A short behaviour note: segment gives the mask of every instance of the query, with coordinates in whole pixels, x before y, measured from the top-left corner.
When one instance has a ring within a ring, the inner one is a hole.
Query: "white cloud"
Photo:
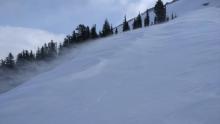
[[[8,54],[8,52],[12,52],[15,54],[20,51],[24,49],[29,49],[36,50],[36,48],[44,43],[49,41],[52,39],[56,41],[62,41],[64,36],[65,35],[51,33],[49,32],[54,32],[69,33],[79,24],[85,24],[90,26],[97,23],[97,28],[101,30],[104,19],[108,18],[111,23],[115,26],[123,22],[123,16],[126,14],[129,19],[137,15],[139,11],[142,12],[149,8],[153,6],[157,0],[79,0],[68,0],[60,1],[56,0],[51,3],[50,1],[40,0],[31,0],[23,2],[27,0],[8,0],[6,1],[0,1],[0,17],[5,17],[0,19],[0,25],[11,25],[14,27],[6,26],[7,27],[0,26],[0,59]],[[172,0],[163,0],[165,3]],[[57,8],[50,7],[51,4]],[[21,28],[23,27],[30,27],[28,28]]]
[[[108,18],[111,23],[115,26],[122,22],[125,14],[130,18],[136,16],[140,10],[140,13],[151,7],[155,4],[157,0],[61,0],[52,0],[54,1],[46,0],[0,0],[0,17],[4,17],[0,19],[0,25],[9,25],[14,26],[34,28],[46,30],[51,32],[64,33],[69,33],[79,24],[85,24],[91,26],[96,23],[99,29],[101,29],[104,19]],[[163,0],[165,2],[172,0]]]
[[[57,42],[63,41],[63,39],[65,35],[61,34],[54,34],[43,30],[27,28],[17,27],[4,26],[0,26],[0,59],[4,58],[9,52],[13,52],[11,53],[16,54],[24,49],[31,50],[36,50],[37,48],[45,43],[50,41],[53,40]]]

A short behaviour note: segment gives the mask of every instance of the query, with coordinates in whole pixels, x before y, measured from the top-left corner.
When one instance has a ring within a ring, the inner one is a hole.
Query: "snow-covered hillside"
[[[167,23],[120,34],[115,36],[88,43],[75,50],[63,63],[52,70],[44,73],[38,76],[18,87],[4,94],[0,94],[0,123],[3,124],[148,124],[220,124],[220,62],[220,36],[220,8],[212,5],[199,9],[194,9],[174,20]],[[185,4],[189,4],[189,0],[185,0]],[[199,0],[195,1],[200,5]]]

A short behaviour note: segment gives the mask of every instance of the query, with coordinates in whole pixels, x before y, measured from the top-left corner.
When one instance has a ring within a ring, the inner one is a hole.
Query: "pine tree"
[[[76,36],[75,29],[72,34],[73,35],[69,37],[71,37],[70,42],[71,45],[75,44],[77,41],[77,37]]]
[[[67,35],[65,39],[64,37],[63,47],[68,48],[70,47],[72,37],[69,35]]]
[[[106,19],[104,23],[102,32],[102,36],[105,37],[112,34],[111,27],[107,19]]]
[[[94,25],[91,29],[90,33],[92,33],[90,35],[92,39],[95,39],[99,36],[98,35],[96,31],[96,25]]]
[[[150,22],[149,11],[147,9],[146,14],[146,16],[144,22],[144,26],[146,26],[144,27],[149,26]]]
[[[32,50],[30,52],[30,62],[34,62],[35,60],[35,56]]]
[[[40,50],[40,55],[41,59],[40,57],[41,60],[45,60],[47,52],[46,51],[46,47],[44,46],[42,46]]]
[[[57,56],[58,52],[57,47],[57,43],[53,42],[53,40],[50,41],[52,42],[49,42],[47,46],[48,46],[47,59],[51,59]]]
[[[36,59],[37,61],[41,61],[42,59],[42,55],[41,57],[42,53],[41,55],[41,49],[39,47],[36,52]]]
[[[136,29],[137,27],[137,23],[136,18],[134,18],[133,23],[133,29]]]
[[[6,57],[5,64],[6,67],[10,69],[14,69],[15,68],[15,64],[14,55],[13,57],[12,53],[9,53],[8,57]]]
[[[155,16],[156,14],[155,23],[161,23],[165,21],[166,21],[166,7],[161,0],[158,0],[154,8]]]
[[[142,26],[142,21],[140,13],[139,13],[137,17],[135,18],[134,19],[133,25],[133,29],[141,28]]]
[[[16,64],[18,67],[26,65],[25,64],[25,56],[24,55],[25,51],[23,50],[22,52],[17,55]]]
[[[142,26],[142,21],[141,14],[139,13],[136,19],[137,23],[136,21],[137,25],[137,28],[141,28]]]
[[[130,29],[129,25],[127,21],[126,16],[124,17],[123,28],[123,32],[129,31]]]
[[[77,40],[79,43],[88,39],[89,37],[89,28],[82,24],[81,24],[76,28],[77,34]]]

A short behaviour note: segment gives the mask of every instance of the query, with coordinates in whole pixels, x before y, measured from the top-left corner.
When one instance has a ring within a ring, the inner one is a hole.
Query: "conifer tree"
[[[129,25],[127,21],[126,16],[124,17],[123,28],[123,32],[129,31],[130,29]]]
[[[133,29],[137,29],[137,23],[136,18],[134,18],[133,23]]]
[[[45,60],[46,56],[46,49],[43,45],[40,50],[40,55],[41,59],[40,57],[41,60]]]
[[[165,21],[166,21],[166,7],[161,0],[158,0],[154,8],[154,12],[156,16],[155,21],[155,23],[161,23]]]
[[[6,67],[10,69],[14,69],[15,68],[15,64],[14,55],[13,57],[12,53],[9,53],[8,57],[6,57],[5,64]]]
[[[137,28],[141,28],[142,26],[142,21],[141,14],[139,13],[136,19],[137,23],[136,21],[137,25]]]
[[[111,27],[107,19],[106,19],[104,23],[102,32],[102,36],[105,37],[112,34]]]
[[[84,41],[89,38],[89,28],[82,24],[81,24],[76,28],[77,34],[77,38],[78,40],[76,41],[80,42]]]
[[[98,37],[98,35],[96,31],[96,25],[94,25],[91,29],[90,33],[92,33],[90,35],[92,39],[94,39]]]
[[[64,37],[63,47],[67,48],[71,46],[70,45],[72,37],[69,35],[67,35],[65,39]]]
[[[57,51],[57,44],[55,42],[54,43],[52,39],[51,42],[49,42],[47,46],[48,46],[48,48],[47,59],[51,59],[55,57],[56,57],[58,52]]]
[[[146,26],[144,27],[149,26],[150,22],[149,11],[147,9],[146,14],[146,16],[144,22],[144,26]]]
[[[42,55],[41,57],[42,53],[41,55],[41,49],[39,47],[36,52],[36,60],[38,61],[42,60]]]
[[[35,56],[32,50],[30,52],[30,62],[36,61],[35,60]]]
[[[133,29],[141,28],[142,26],[142,19],[140,13],[138,15],[134,20],[133,25]]]
[[[19,67],[24,65],[25,61],[23,54],[23,51],[21,54],[20,52],[17,56],[16,65]]]
[[[71,37],[70,44],[72,45],[77,42],[77,39],[75,30],[74,30]]]

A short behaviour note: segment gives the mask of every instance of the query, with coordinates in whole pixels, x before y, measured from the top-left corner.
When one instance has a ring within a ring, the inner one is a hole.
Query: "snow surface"
[[[167,23],[129,32],[123,33],[115,36],[89,43],[76,50],[69,56],[69,60],[64,62],[52,70],[44,73],[38,76],[18,87],[4,94],[0,94],[0,123],[3,124],[147,124],[220,124],[220,57],[220,39],[219,35],[220,31],[220,8],[210,6],[202,9],[196,9],[174,20]]]

